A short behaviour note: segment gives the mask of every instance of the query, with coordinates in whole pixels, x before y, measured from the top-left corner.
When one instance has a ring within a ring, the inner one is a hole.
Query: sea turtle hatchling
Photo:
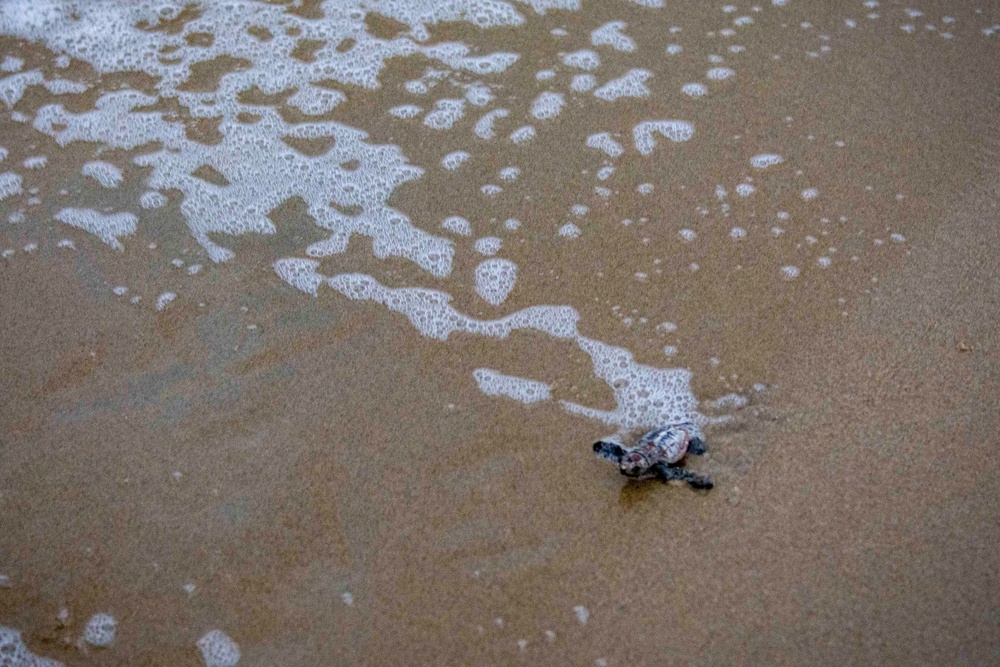
[[[593,447],[595,454],[618,465],[621,474],[631,478],[656,477],[664,481],[677,480],[688,482],[695,489],[711,489],[714,485],[710,478],[687,470],[679,465],[686,454],[702,455],[708,451],[704,443],[698,435],[698,428],[693,423],[685,422],[655,429],[645,434],[632,446],[627,448],[613,442],[602,440],[595,443]]]

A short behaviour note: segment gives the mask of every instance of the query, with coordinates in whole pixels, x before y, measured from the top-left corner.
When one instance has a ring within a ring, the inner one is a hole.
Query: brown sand
[[[181,229],[146,225],[122,256],[54,224],[41,228],[48,239],[70,236],[81,250],[69,256],[53,249],[9,260],[0,279],[0,372],[6,381],[0,411],[0,564],[13,585],[0,589],[0,624],[20,629],[34,651],[76,665],[198,665],[194,641],[210,628],[222,628],[242,646],[242,665],[385,665],[610,664],[997,664],[1000,660],[1000,485],[998,396],[1000,179],[989,149],[997,145],[994,100],[972,83],[991,54],[986,46],[948,59],[917,49],[901,55],[905,72],[857,53],[840,54],[842,67],[746,84],[729,108],[747,108],[760,89],[774,86],[759,116],[782,116],[809,89],[830,90],[845,77],[847,97],[811,96],[801,112],[832,136],[860,133],[872,142],[838,158],[819,187],[851,211],[867,209],[874,233],[889,216],[909,217],[909,251],[867,256],[832,279],[782,283],[752,262],[737,276],[730,246],[713,247],[703,271],[639,284],[631,278],[683,224],[657,229],[610,228],[571,253],[537,243],[511,249],[527,288],[512,295],[506,311],[542,302],[569,303],[580,309],[587,334],[631,347],[639,360],[663,366],[662,339],[609,316],[611,303],[681,323],[679,364],[692,366],[697,395],[715,397],[759,379],[770,383],[729,426],[709,432],[709,460],[691,464],[714,473],[717,489],[704,495],[680,486],[627,482],[590,456],[588,444],[607,430],[547,403],[531,407],[483,396],[470,377],[482,365],[529,377],[554,378],[559,395],[608,406],[611,392],[592,379],[585,356],[542,336],[520,333],[503,343],[464,336],[442,343],[421,338],[399,315],[325,291],[314,301],[277,280],[270,264],[319,236],[294,201],[281,209],[278,237],[234,241],[238,261],[209,271],[162,314],[108,297],[107,287],[126,279],[154,290],[170,257],[194,246]],[[549,193],[532,215],[555,220],[573,200],[573,165],[552,160],[565,136],[540,139],[524,166],[550,169],[552,181],[531,184],[536,197]],[[441,220],[451,202],[469,198],[428,174],[393,203],[416,219]],[[370,270],[390,284],[426,284],[427,278],[402,262],[372,263],[367,242],[356,241],[347,255],[323,263],[327,271]],[[95,611],[108,611],[120,621],[115,646],[86,655],[65,644]],[[650,202],[616,197],[611,219],[639,209],[690,210],[680,191],[664,191]],[[440,149],[368,122],[374,141],[398,141],[418,165],[440,158]],[[672,176],[638,174],[637,181],[676,178],[694,185],[705,162],[695,162]],[[867,176],[879,185],[880,198],[867,205],[863,190],[837,191]],[[455,289],[457,307],[475,315],[488,312]],[[753,129],[753,114],[711,122]],[[167,222],[179,215],[173,206],[145,214]],[[58,627],[55,613],[65,605],[73,614],[68,628]],[[570,113],[565,137],[585,136]],[[579,604],[590,612],[585,626],[573,614]],[[906,186],[905,204],[891,201]]]

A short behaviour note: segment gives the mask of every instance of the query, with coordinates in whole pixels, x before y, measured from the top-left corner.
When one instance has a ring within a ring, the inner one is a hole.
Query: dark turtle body
[[[597,442],[592,446],[596,455],[617,464],[622,475],[632,478],[640,478],[656,477],[664,481],[675,480],[685,481],[697,489],[712,489],[713,481],[708,477],[691,472],[682,467],[682,461],[686,454],[702,455],[708,450],[699,435],[698,427],[689,421],[655,429],[645,434],[631,447],[624,447],[614,442],[603,440]]]

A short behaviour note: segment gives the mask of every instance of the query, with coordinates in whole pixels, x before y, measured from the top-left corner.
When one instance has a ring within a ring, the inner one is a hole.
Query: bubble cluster
[[[124,246],[118,238],[131,235],[136,231],[138,219],[135,215],[130,213],[104,214],[92,209],[86,209],[67,208],[58,212],[54,217],[58,221],[91,233],[105,243],[118,250],[124,250]]]
[[[550,386],[542,382],[514,376],[506,375],[494,370],[486,368],[479,368],[474,371],[473,376],[480,390],[485,394],[491,396],[504,396],[528,404],[551,400],[551,390]]]
[[[476,293],[484,300],[492,305],[497,306],[505,301],[515,285],[517,277],[517,265],[509,260],[500,258],[492,258],[483,261],[475,269],[475,285]]]
[[[240,659],[241,655],[238,644],[220,630],[212,630],[199,639],[196,644],[201,654],[206,667],[236,667]]]

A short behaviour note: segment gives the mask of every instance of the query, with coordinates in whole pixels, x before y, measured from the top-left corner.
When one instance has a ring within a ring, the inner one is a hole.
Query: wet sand
[[[814,178],[824,196],[867,218],[857,229],[874,234],[905,219],[907,245],[861,255],[857,264],[783,283],[770,268],[784,253],[753,239],[739,249],[717,242],[696,256],[668,244],[707,185],[724,178],[725,165],[702,177],[727,141],[671,164],[636,169],[635,182],[686,183],[691,191],[664,187],[645,200],[625,189],[602,216],[662,215],[664,224],[594,229],[569,251],[559,238],[509,248],[523,274],[503,313],[539,303],[568,303],[580,310],[587,335],[629,347],[642,363],[691,367],[696,396],[707,400],[735,390],[751,395],[732,422],[706,430],[710,454],[690,466],[714,475],[713,491],[625,480],[589,452],[608,427],[563,411],[553,402],[529,406],[479,393],[471,376],[477,367],[551,380],[558,395],[609,407],[612,391],[592,376],[589,358],[570,344],[522,331],[503,341],[456,335],[444,343],[421,337],[399,314],[325,290],[309,298],[275,277],[272,262],[321,237],[295,201],[273,214],[279,234],[226,240],[237,260],[210,268],[162,313],[111,296],[108,287],[123,281],[152,296],[170,277],[169,257],[197,254],[174,204],[154,212],[120,254],[50,220],[55,204],[3,238],[21,244],[25,227],[44,243],[38,253],[14,255],[0,271],[0,373],[8,381],[0,405],[0,569],[11,581],[0,593],[0,624],[21,630],[32,651],[74,665],[200,665],[194,642],[209,628],[221,628],[241,645],[241,665],[532,664],[992,664],[1000,662],[1000,465],[995,457],[1000,429],[1000,264],[1000,172],[996,167],[995,96],[975,85],[977,63],[997,64],[988,45],[950,57],[900,46],[905,72],[843,52],[837,72],[785,71],[784,89],[766,76],[737,90],[727,109],[745,109],[767,87],[759,116],[780,116],[799,103],[805,131],[867,137],[869,143],[801,160],[830,168]],[[585,132],[569,111],[563,129],[537,141],[521,164],[550,174],[525,185],[535,220],[559,220],[574,199],[575,147]],[[393,205],[417,220],[441,220],[494,173],[503,156],[455,187],[433,172],[394,194]],[[332,116],[370,131],[374,143],[397,141],[416,165],[439,161],[442,148],[362,117],[372,105],[390,106],[395,98],[359,95]],[[370,242],[359,238],[346,254],[323,260],[324,273],[369,270],[392,285],[428,284],[429,278],[401,260],[373,261]],[[120,625],[114,646],[83,653],[73,644],[91,613],[110,612]],[[665,361],[655,322],[677,320],[679,356]],[[456,288],[457,278],[446,283],[461,311],[484,317],[493,312]],[[753,128],[755,114],[703,121],[710,126]],[[634,279],[656,257],[668,258],[665,278]],[[130,173],[122,199],[142,192],[140,173]],[[832,90],[840,82],[846,94],[801,97],[806,89]],[[625,327],[612,305],[634,312],[636,323]],[[478,204],[477,217],[502,219],[502,211]],[[62,236],[74,239],[77,251],[54,248]],[[62,607],[71,610],[67,628],[56,621]]]

